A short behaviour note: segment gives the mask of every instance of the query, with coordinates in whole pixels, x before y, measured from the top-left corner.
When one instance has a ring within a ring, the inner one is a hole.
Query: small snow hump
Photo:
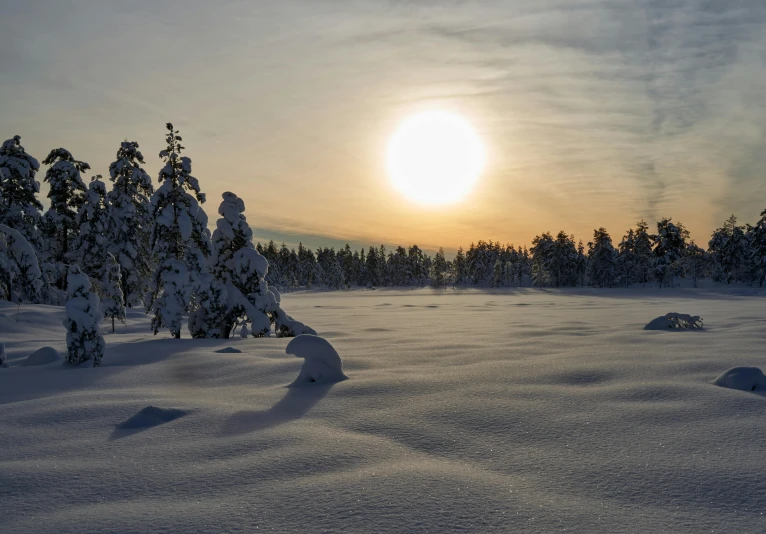
[[[292,339],[286,346],[286,353],[305,359],[299,375],[289,387],[296,387],[313,384],[325,384],[337,382],[347,379],[342,370],[342,361],[336,350],[328,341],[321,337],[309,334],[302,334]]]
[[[56,349],[46,346],[35,351],[26,358],[21,364],[23,366],[33,366],[46,365],[52,363],[57,362],[63,359]]]
[[[218,353],[222,353],[226,354],[233,353],[242,353],[242,351],[236,348],[229,346],[215,351],[213,352]]]
[[[179,409],[169,409],[152,406],[144,408],[125,421],[115,426],[120,429],[126,430],[133,429],[140,429],[152,427],[172,421],[181,417],[187,414],[187,412]]]
[[[722,387],[744,391],[753,392],[761,392],[766,391],[766,377],[762,371],[756,367],[735,367],[726,371],[717,378],[712,384]]]
[[[685,330],[703,329],[703,318],[696,316],[672,312],[662,316],[658,317],[649,322],[644,328],[645,330],[687,329]]]

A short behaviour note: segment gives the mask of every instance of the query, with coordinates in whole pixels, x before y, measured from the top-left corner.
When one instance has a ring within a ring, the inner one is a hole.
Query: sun
[[[388,146],[387,165],[391,180],[395,188],[411,201],[421,204],[434,206],[452,204],[464,199],[472,189],[484,168],[486,153],[483,143],[470,123],[458,115],[440,111],[432,111],[419,114],[406,119],[392,137]]]

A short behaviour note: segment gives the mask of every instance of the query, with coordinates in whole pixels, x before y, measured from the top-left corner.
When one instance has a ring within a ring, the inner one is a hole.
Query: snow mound
[[[686,329],[703,329],[703,318],[696,316],[672,312],[662,316],[658,317],[647,324],[643,329],[646,330]]]
[[[233,353],[242,353],[242,351],[236,348],[232,347],[229,346],[215,351],[215,353],[222,353],[226,354]]]
[[[762,371],[756,367],[735,367],[726,371],[717,378],[713,383],[717,386],[749,392],[766,390],[766,377]]]
[[[120,429],[139,429],[157,426],[177,419],[189,413],[179,409],[173,409],[161,408],[153,406],[147,406],[125,421],[116,426]]]
[[[21,364],[23,366],[35,366],[44,365],[60,361],[63,359],[56,349],[46,346],[37,350],[28,356]]]
[[[309,334],[302,334],[292,339],[286,346],[286,353],[305,359],[299,375],[289,387],[294,387],[318,383],[331,383],[341,381],[347,378],[342,371],[342,361],[336,350],[328,341],[321,337]]]

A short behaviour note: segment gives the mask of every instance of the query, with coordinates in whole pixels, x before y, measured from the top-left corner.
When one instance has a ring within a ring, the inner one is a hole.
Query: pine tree
[[[692,241],[688,245],[685,251],[683,260],[684,268],[683,266],[684,273],[690,276],[694,287],[698,287],[698,280],[704,273],[704,267],[706,260],[706,252]]]
[[[598,287],[611,287],[616,277],[615,260],[616,252],[612,244],[611,237],[604,227],[594,230],[594,241],[588,243],[588,277],[591,285]]]
[[[75,238],[79,230],[77,223],[77,213],[84,202],[87,189],[81,177],[81,173],[91,168],[87,163],[75,159],[69,151],[60,148],[51,151],[43,163],[50,166],[43,180],[50,184],[48,196],[51,204],[42,221],[42,233],[46,241],[46,250],[49,261],[53,263],[58,273],[57,283],[63,290],[66,270],[63,266],[74,260],[76,256],[73,246]]]
[[[680,222],[675,225],[670,218],[664,218],[657,223],[658,233],[653,237],[654,245],[653,256],[654,274],[660,286],[673,287],[673,277],[681,272],[681,262],[686,246],[686,239],[689,233]]]
[[[101,300],[102,312],[105,319],[111,319],[112,332],[115,332],[115,320],[125,323],[126,317],[126,311],[121,286],[122,277],[119,264],[115,258],[111,253],[106,253],[106,258],[103,267],[103,276],[101,282],[101,290],[102,296]]]
[[[105,343],[101,333],[99,324],[102,318],[100,308],[99,298],[91,289],[91,284],[87,276],[81,273],[77,264],[69,266],[67,278],[67,287],[68,297],[66,305],[67,316],[63,323],[67,332],[66,338],[68,351],[67,362],[73,365],[78,365],[86,361],[93,360],[94,367],[99,366],[104,355]]]
[[[493,269],[491,281],[490,286],[495,288],[499,287],[503,285],[504,275],[504,264],[501,258],[498,258],[495,262]]]
[[[117,152],[115,161],[109,165],[110,179],[113,183],[112,189],[107,195],[107,202],[109,210],[108,233],[110,243],[109,250],[120,265],[121,279],[120,283],[125,306],[140,304],[149,288],[148,282],[151,278],[154,270],[153,254],[151,248],[151,233],[153,225],[150,202],[154,189],[150,178],[141,166],[145,163],[137,142],[135,142],[123,141]]]
[[[761,218],[753,227],[751,231],[752,235],[750,241],[750,253],[749,253],[754,270],[755,277],[761,288],[766,284],[766,209],[760,213]]]
[[[635,234],[633,229],[629,229],[618,246],[618,254],[616,262],[616,270],[622,286],[628,287],[633,283],[635,276]]]
[[[201,193],[198,180],[191,175],[191,159],[180,156],[184,148],[181,144],[182,139],[171,123],[167,123],[167,148],[159,153],[165,164],[159,175],[160,186],[152,196],[151,209],[155,224],[151,236],[152,250],[158,261],[158,268],[152,284],[148,301],[148,311],[153,311],[152,328],[155,334],[163,327],[167,327],[175,338],[180,338],[181,318],[186,310],[195,311],[198,306],[215,302],[213,295],[201,295],[195,302],[191,301],[193,293],[200,293],[209,289],[206,260],[212,250],[206,215],[200,204],[205,202],[205,195]]]
[[[453,263],[454,265],[454,285],[465,285],[467,281],[467,269],[465,255],[462,247],[460,247],[457,252]]]
[[[92,178],[84,202],[79,210],[76,221],[79,228],[79,233],[75,238],[75,250],[78,256],[78,264],[84,273],[89,277],[96,287],[97,292],[100,292],[100,281],[102,277],[104,264],[107,258],[108,238],[107,233],[108,217],[107,208],[105,203],[106,193],[105,185],[101,180],[101,174]]]
[[[653,253],[652,246],[652,237],[648,232],[649,226],[644,220],[638,221],[634,236],[634,242],[633,255],[637,277],[636,281],[644,286],[651,280],[652,257]]]
[[[2,143],[0,147],[0,223],[18,231],[31,245],[39,247],[39,237],[37,228],[40,218],[40,213],[43,207],[37,197],[40,187],[40,183],[34,179],[39,167],[39,161],[27,154],[21,143],[21,139],[18,135]]]
[[[434,258],[431,271],[431,285],[436,288],[441,288],[446,286],[447,278],[449,270],[449,265],[445,257],[444,250],[440,247]]]

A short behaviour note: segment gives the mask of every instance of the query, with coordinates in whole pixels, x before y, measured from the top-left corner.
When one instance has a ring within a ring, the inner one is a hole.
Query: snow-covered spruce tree
[[[460,247],[457,252],[456,256],[453,263],[454,265],[454,285],[465,285],[468,279],[465,254],[462,247]]]
[[[53,264],[57,272],[57,284],[62,290],[65,286],[66,269],[65,265],[74,260],[76,256],[73,245],[78,231],[77,218],[78,212],[84,201],[87,188],[81,177],[81,173],[91,168],[87,163],[75,159],[70,152],[62,148],[51,151],[43,163],[50,166],[43,180],[50,184],[48,196],[51,203],[42,220],[42,232],[45,243],[45,252],[46,260]]]
[[[126,313],[121,285],[122,278],[119,264],[111,253],[107,253],[103,268],[103,277],[101,281],[101,296],[102,313],[105,319],[111,319],[112,329],[113,333],[115,330],[115,320],[125,323]]]
[[[93,359],[93,367],[99,366],[104,354],[105,344],[100,328],[101,314],[99,298],[91,289],[91,283],[87,276],[81,272],[77,264],[69,265],[67,279],[67,288],[68,298],[66,304],[67,317],[63,322],[67,332],[67,363],[77,365]]]
[[[16,302],[27,302],[36,303],[40,301],[41,291],[44,284],[37,257],[34,250],[20,232],[5,225],[0,224],[0,299]]]
[[[120,267],[122,292],[125,306],[140,304],[147,292],[154,268],[153,256],[150,241],[153,224],[150,202],[154,189],[149,176],[141,166],[145,163],[137,142],[123,141],[118,149],[115,161],[109,165],[110,179],[113,183],[112,190],[107,194],[109,250],[115,257]]]
[[[103,275],[104,264],[107,258],[108,237],[107,232],[107,207],[105,203],[106,195],[105,183],[101,180],[101,175],[92,177],[84,202],[78,211],[77,220],[79,231],[75,239],[75,251],[78,257],[78,264],[82,270],[91,280],[96,291],[100,294],[100,282]]]
[[[18,135],[0,144],[0,223],[16,230],[33,246],[39,246],[39,236],[37,227],[40,219],[40,213],[43,207],[37,197],[40,186],[39,182],[34,179],[39,167],[39,162],[27,153],[21,143],[21,139]]]
[[[615,264],[616,252],[612,244],[612,239],[604,227],[594,230],[594,241],[588,243],[588,277],[590,285],[597,287],[611,287],[616,279],[616,269]]]
[[[321,270],[322,276],[322,282],[325,287],[332,289],[341,289],[345,284],[342,268],[337,260],[335,252],[333,248],[325,248],[317,250],[317,262]]]
[[[274,323],[277,335],[286,337],[314,332],[309,328],[288,316],[280,307],[278,292],[270,290],[265,280],[269,265],[268,260],[257,251],[252,242],[252,231],[244,214],[244,202],[232,193],[228,192],[223,194],[223,201],[219,209],[220,218],[217,222],[213,237],[214,252],[211,258],[211,270],[216,279],[224,283],[227,296],[227,307],[222,317],[219,331],[221,336],[228,338],[235,325],[249,322],[251,326],[250,331],[255,338],[269,335],[272,321]]]
[[[637,223],[634,235],[633,252],[634,267],[636,275],[636,281],[644,286],[651,280],[652,257],[652,237],[648,232],[649,225],[642,220]]]
[[[198,180],[191,175],[191,160],[180,155],[184,148],[181,144],[182,139],[171,123],[167,123],[167,148],[159,153],[165,164],[159,175],[160,186],[152,196],[151,211],[155,223],[151,236],[152,251],[159,263],[147,299],[147,313],[153,312],[152,329],[156,335],[161,328],[168,328],[175,338],[180,338],[182,314],[186,311],[195,311],[199,305],[209,303],[211,299],[204,297],[192,301],[193,293],[205,290],[207,286],[205,258],[209,256],[212,250],[206,215],[199,203],[205,201],[205,195],[201,193]]]
[[[618,245],[618,254],[616,262],[616,270],[621,286],[628,287],[634,281],[635,275],[635,234],[633,229],[629,229]]]

